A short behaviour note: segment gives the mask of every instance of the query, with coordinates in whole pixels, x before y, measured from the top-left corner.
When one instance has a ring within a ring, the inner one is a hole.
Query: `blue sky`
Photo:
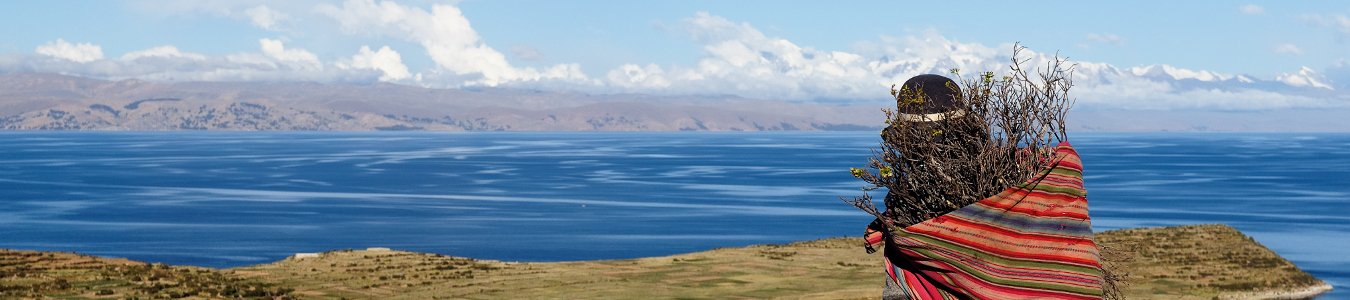
[[[1339,107],[1350,101],[1338,91],[1350,88],[1350,4],[1326,1],[1287,2],[1155,1],[1111,2],[1050,1],[1027,4],[989,1],[892,3],[888,1],[854,1],[843,4],[820,1],[369,1],[148,1],[46,1],[4,2],[0,10],[14,12],[0,21],[10,32],[0,40],[0,72],[52,72],[101,78],[173,81],[208,80],[292,80],[334,82],[384,81],[433,87],[495,86],[567,90],[599,93],[720,94],[801,100],[885,98],[887,85],[916,74],[956,68],[980,70],[1005,68],[1010,42],[1020,42],[1040,56],[1057,52],[1081,63],[1079,83],[1089,106],[1159,109],[1251,109]]]

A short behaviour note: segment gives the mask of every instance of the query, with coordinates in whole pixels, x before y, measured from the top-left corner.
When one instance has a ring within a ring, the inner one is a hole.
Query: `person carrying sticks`
[[[1067,110],[1068,71],[1060,68],[1058,57],[1048,65],[1050,70],[1032,78],[1019,68],[1015,49],[1011,75],[996,80],[990,72],[961,86],[948,77],[930,74],[915,76],[891,92],[897,101],[897,111],[887,111],[888,126],[881,132],[882,142],[868,166],[875,172],[854,168],[852,174],[878,188],[887,188],[884,211],[879,211],[866,193],[849,202],[877,218],[865,228],[865,249],[872,254],[881,246],[887,273],[883,299],[1099,299],[1110,295],[1103,287],[1110,289],[1109,275],[1101,268],[1099,250],[1093,240],[1080,158],[1065,136],[1063,118]]]

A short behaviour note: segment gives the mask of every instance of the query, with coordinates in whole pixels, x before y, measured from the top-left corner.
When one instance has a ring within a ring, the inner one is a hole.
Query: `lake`
[[[864,183],[850,176],[849,167],[862,167],[879,140],[876,133],[447,133],[405,132],[333,133],[100,132],[2,132],[0,144],[0,248],[69,251],[146,261],[216,267],[230,267],[271,262],[296,253],[351,248],[382,247],[498,260],[545,261],[630,258],[707,250],[711,248],[860,235],[871,218],[838,199],[858,195]],[[1350,158],[1350,135],[1340,134],[1073,134],[1072,141],[1083,157],[1094,230],[1216,222],[1232,225],[1337,288],[1329,297],[1350,297]]]

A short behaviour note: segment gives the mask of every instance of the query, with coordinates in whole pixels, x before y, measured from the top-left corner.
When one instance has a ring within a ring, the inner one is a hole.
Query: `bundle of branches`
[[[1053,147],[1066,138],[1065,117],[1072,102],[1068,95],[1072,82],[1073,67],[1057,55],[1032,74],[1022,67],[1030,60],[1020,58],[1025,48],[1015,44],[1009,70],[1001,76],[986,71],[973,78],[962,78],[958,70],[952,70],[961,86],[948,79],[946,87],[904,85],[891,91],[897,102],[897,110],[884,110],[888,126],[882,133],[882,142],[865,169],[852,168],[853,175],[870,184],[861,196],[846,201],[892,226],[906,227],[947,213],[998,193],[1010,186],[1024,183],[1052,163]],[[867,191],[886,187],[885,212],[878,211]],[[934,102],[943,99],[954,100],[954,109],[933,113]],[[935,91],[948,91],[948,95],[934,95]]]

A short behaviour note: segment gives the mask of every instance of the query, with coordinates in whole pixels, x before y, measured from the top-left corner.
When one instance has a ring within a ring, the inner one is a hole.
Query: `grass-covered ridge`
[[[65,253],[0,250],[0,298],[143,299],[185,297],[189,298],[402,299],[477,299],[532,298],[568,299],[617,298],[754,298],[867,299],[879,297],[883,280],[880,254],[865,254],[859,238],[833,238],[780,245],[757,245],[659,257],[619,260],[534,263],[508,262],[389,250],[339,250],[304,258],[289,258],[269,264],[222,270],[154,264]],[[1096,235],[1109,269],[1126,277],[1123,289],[1129,299],[1207,299],[1314,294],[1331,288],[1231,227],[1220,225],[1189,226],[1108,231]]]

